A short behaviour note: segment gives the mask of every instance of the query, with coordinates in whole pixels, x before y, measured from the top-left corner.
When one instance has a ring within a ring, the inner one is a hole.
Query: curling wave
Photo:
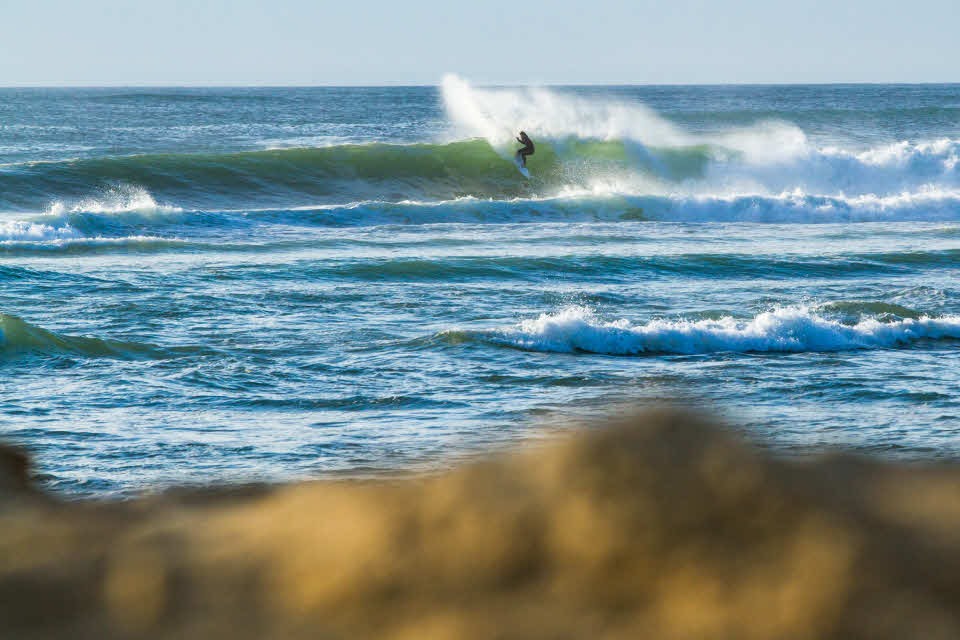
[[[327,198],[343,202],[361,199],[398,199],[409,198],[448,199],[466,195],[517,196],[529,192],[513,165],[480,139],[440,145],[428,144],[405,145],[377,143],[316,148],[284,149],[232,153],[156,154],[8,165],[0,173],[0,208],[30,210],[54,200],[84,199],[93,187],[108,189],[117,184],[133,184],[163,198],[198,207],[249,206],[251,202],[287,205],[308,199]]]
[[[537,153],[528,160],[533,179],[523,179],[510,161],[511,147],[476,138],[445,144],[362,144],[317,148],[207,154],[165,154],[87,159],[8,166],[0,170],[0,210],[44,210],[67,218],[95,214],[174,217],[188,209],[216,210],[257,207],[293,208],[312,202],[326,206],[376,202],[394,204],[409,202],[432,203],[468,199],[494,201],[629,197],[665,200],[695,212],[702,202],[732,203],[753,199],[773,209],[843,210],[872,212],[940,205],[955,216],[960,192],[960,141],[949,140],[927,143],[902,143],[856,153],[840,149],[806,149],[785,157],[765,158],[715,142],[659,147],[627,139],[587,139],[571,136],[538,140]]]

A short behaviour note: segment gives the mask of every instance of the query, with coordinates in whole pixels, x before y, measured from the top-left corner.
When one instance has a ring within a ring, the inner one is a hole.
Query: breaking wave
[[[481,224],[657,221],[661,222],[700,223],[718,222],[791,223],[888,222],[898,221],[945,222],[960,220],[960,191],[929,191],[885,196],[828,197],[812,195],[797,191],[768,196],[746,195],[717,196],[703,195],[637,196],[581,192],[546,198],[516,198],[497,200],[470,197],[441,201],[364,201],[341,205],[213,211],[191,210],[171,205],[160,205],[144,190],[138,187],[140,200],[130,207],[100,199],[71,204],[56,203],[44,214],[8,214],[0,219],[0,253],[10,254],[39,252],[62,253],[115,251],[126,248],[132,251],[189,250],[249,250],[263,244],[257,226],[318,228],[394,225],[424,225],[450,223]],[[241,246],[232,240],[224,245],[223,234],[241,231],[250,240]]]
[[[472,339],[527,350],[568,353],[580,352],[624,356],[647,354],[700,354],[722,352],[811,352],[904,347],[925,340],[960,339],[960,316],[931,317],[927,316],[887,319],[879,317],[864,317],[853,324],[829,318],[808,307],[778,308],[745,320],[728,316],[717,319],[675,320],[658,319],[642,324],[634,324],[627,320],[604,321],[585,307],[571,307],[554,314],[544,314],[535,319],[525,320],[513,328],[466,332],[447,332],[448,339]]]
[[[87,197],[71,203],[55,200],[44,214],[0,220],[0,254],[28,253],[37,251],[66,253],[107,251],[125,248],[154,249],[179,246],[184,242],[176,238],[167,238],[140,232],[183,222],[188,213],[176,206],[158,204],[148,192],[140,186],[119,185],[105,190],[96,197]]]
[[[378,143],[223,154],[167,154],[89,159],[16,165],[0,172],[0,207],[10,210],[47,209],[54,213],[176,212],[178,207],[158,204],[153,195],[195,208],[215,209],[256,204],[291,206],[313,202],[341,204],[363,201],[442,201],[468,197],[497,200],[563,197],[580,194],[703,198],[770,197],[799,192],[823,198],[881,200],[897,196],[922,197],[928,193],[949,193],[955,198],[960,189],[960,140],[888,145],[856,153],[840,149],[809,149],[759,161],[755,153],[704,141],[684,146],[660,147],[622,139],[586,139],[571,136],[555,139],[541,138],[528,164],[534,178],[525,180],[510,161],[511,149],[482,138],[448,143],[403,145]],[[88,197],[92,188],[106,191],[106,197]]]
[[[359,224],[482,221],[519,221],[568,216],[572,207],[584,209],[580,219],[647,219],[685,221],[819,222],[957,219],[960,215],[960,139],[908,140],[861,148],[814,145],[799,127],[781,118],[722,128],[713,133],[693,133],[642,104],[574,95],[557,90],[475,88],[456,76],[447,76],[440,87],[452,140],[402,144],[379,142],[237,152],[159,153],[0,165],[0,211],[48,211],[49,219],[0,227],[0,238],[11,240],[44,237],[57,240],[117,233],[121,225],[142,232],[157,224],[220,224],[224,220],[198,217],[197,212],[262,209],[289,212],[309,206],[325,212],[311,217],[316,223]],[[532,179],[522,177],[512,163],[517,129],[523,127],[534,138],[538,151],[528,159]]]

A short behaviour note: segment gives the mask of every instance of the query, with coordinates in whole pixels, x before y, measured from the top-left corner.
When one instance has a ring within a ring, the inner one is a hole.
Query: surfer
[[[533,142],[524,131],[519,131],[520,135],[516,140],[525,146],[517,151],[521,158],[522,166],[526,168],[526,156],[534,154],[534,146]]]

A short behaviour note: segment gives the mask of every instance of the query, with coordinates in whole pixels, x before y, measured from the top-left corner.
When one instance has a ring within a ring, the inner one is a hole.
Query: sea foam
[[[57,226],[28,220],[9,220],[0,222],[0,242],[14,241],[19,242],[36,242],[54,240],[59,241],[81,237],[82,235],[78,230],[68,225]]]
[[[62,201],[54,201],[44,214],[0,220],[0,250],[59,250],[84,246],[131,245],[146,245],[167,242],[164,238],[142,233],[125,233],[156,224],[179,220],[185,212],[181,207],[159,204],[145,188],[129,185],[119,185],[106,190],[97,197],[89,197],[68,204]]]
[[[132,212],[183,212],[182,208],[171,205],[159,204],[146,188],[135,185],[122,184],[111,187],[96,196],[86,197],[70,203],[66,203],[58,200],[52,203],[47,211],[51,215],[60,215],[68,213],[101,213],[106,214]]]

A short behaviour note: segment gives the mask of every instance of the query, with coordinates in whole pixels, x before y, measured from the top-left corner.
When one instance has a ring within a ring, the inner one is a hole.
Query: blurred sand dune
[[[543,447],[498,455],[435,477],[383,482],[315,482],[272,488],[237,487],[205,492],[178,492],[119,503],[62,502],[29,487],[27,460],[13,449],[0,450],[0,638],[268,638],[520,639],[525,638],[960,638],[960,466],[895,465],[840,454],[797,463],[771,458],[701,416],[664,409],[586,428]]]

